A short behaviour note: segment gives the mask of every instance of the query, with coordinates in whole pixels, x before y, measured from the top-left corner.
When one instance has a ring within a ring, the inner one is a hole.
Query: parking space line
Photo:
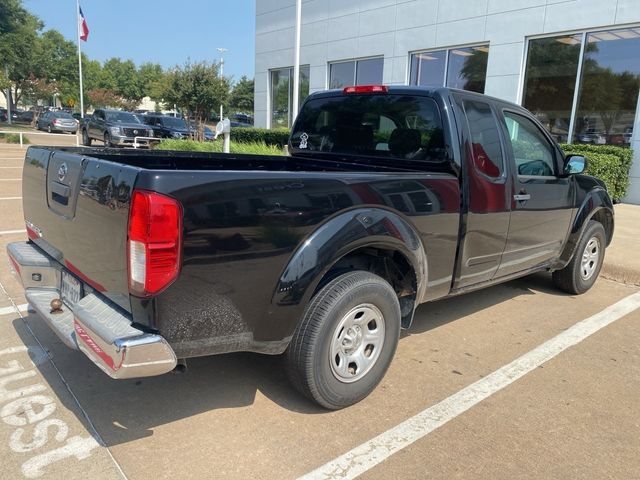
[[[5,307],[0,308],[0,315],[5,315],[13,313],[22,312],[27,311],[29,306],[28,304],[22,304],[20,305]]]
[[[20,200],[23,198],[21,197],[0,197],[0,200]]]
[[[0,235],[4,235],[22,233],[26,233],[26,230],[24,229],[17,229],[19,230],[14,230],[0,231]]]
[[[20,178],[11,178],[7,179],[0,179],[0,181],[19,181],[23,179]]]
[[[0,169],[21,169],[24,167],[20,166],[0,166]]]
[[[558,335],[478,381],[461,390],[433,406],[426,409],[393,428],[362,444],[298,479],[302,480],[353,479],[376,466],[392,455],[414,443],[484,400],[578,343],[619,319],[640,308],[640,291],[619,301],[600,312],[577,323]]]

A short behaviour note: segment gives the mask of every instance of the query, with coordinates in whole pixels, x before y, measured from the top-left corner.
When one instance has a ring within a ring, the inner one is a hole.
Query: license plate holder
[[[62,273],[61,290],[60,288],[61,298],[66,305],[73,307],[82,297],[83,289],[80,281],[69,273],[63,270]]]

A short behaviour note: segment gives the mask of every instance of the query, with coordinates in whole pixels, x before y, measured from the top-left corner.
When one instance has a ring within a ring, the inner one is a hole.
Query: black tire
[[[391,285],[379,276],[363,271],[351,271],[335,278],[325,285],[312,299],[295,331],[286,354],[288,371],[291,382],[300,392],[324,408],[335,410],[355,404],[369,395],[383,378],[394,356],[400,333],[401,314],[398,299]],[[331,349],[342,335],[344,328],[338,329],[339,325],[355,311],[354,318],[362,318],[363,328],[372,328],[369,332],[375,332],[380,328],[358,312],[361,307],[372,313],[376,309],[382,318],[380,336],[383,341],[377,353],[372,346],[367,357],[366,353],[371,346],[361,335],[356,350],[361,350],[367,359],[362,358],[366,366],[358,373],[350,367],[356,363],[348,363],[346,373],[362,376],[348,379],[348,383],[338,378],[338,374],[333,372],[339,367],[330,365],[335,360],[337,365],[338,356],[331,358]]]
[[[603,226],[598,222],[594,221],[590,221],[585,229],[577,246],[573,257],[569,263],[561,270],[554,271],[552,276],[554,284],[560,289],[568,293],[577,295],[584,293],[592,287],[598,276],[604,260],[606,244],[606,235]],[[588,246],[592,256],[594,251],[592,241],[597,243],[598,257],[589,259],[584,257]],[[583,271],[583,257],[587,262],[586,270]]]
[[[113,147],[113,145],[111,141],[111,137],[109,133],[105,133],[104,136],[104,146],[109,147]]]
[[[82,131],[82,142],[84,146],[91,146],[92,142],[92,140],[89,136],[87,131],[84,128]]]

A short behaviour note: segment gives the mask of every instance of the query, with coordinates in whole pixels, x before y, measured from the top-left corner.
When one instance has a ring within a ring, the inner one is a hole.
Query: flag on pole
[[[81,7],[79,7],[78,28],[80,33],[79,38],[84,41],[87,41],[89,33],[89,29],[85,18],[82,11]]]

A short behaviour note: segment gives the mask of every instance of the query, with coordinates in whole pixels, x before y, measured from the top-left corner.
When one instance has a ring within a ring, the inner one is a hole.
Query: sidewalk
[[[602,270],[602,276],[613,280],[631,284],[640,285],[640,205],[624,204],[616,204],[615,209],[615,227],[613,241],[606,251],[605,261]]]

